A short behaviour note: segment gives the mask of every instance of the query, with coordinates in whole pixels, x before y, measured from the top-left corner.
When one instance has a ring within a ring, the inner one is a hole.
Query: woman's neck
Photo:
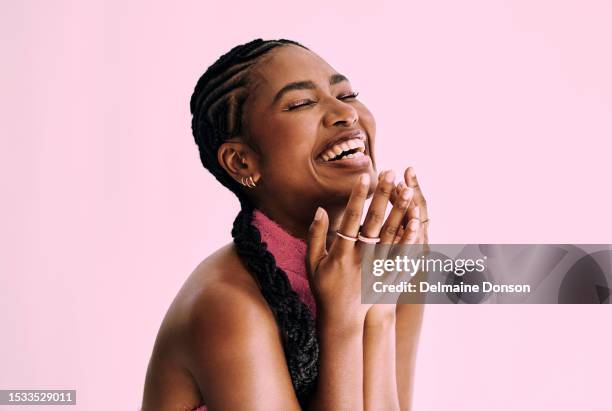
[[[296,213],[294,209],[291,213],[286,212],[286,209],[274,206],[267,206],[263,204],[257,207],[257,208],[283,228],[286,231],[293,236],[306,241],[309,228],[313,220],[317,207],[312,207]],[[339,227],[344,211],[344,207],[337,206],[326,206],[325,209],[329,218],[329,226],[327,238],[328,247],[334,239],[336,231]]]

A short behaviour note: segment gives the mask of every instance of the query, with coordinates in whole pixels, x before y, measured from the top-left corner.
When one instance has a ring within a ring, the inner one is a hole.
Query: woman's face
[[[375,120],[365,105],[358,100],[349,81],[313,52],[297,46],[289,45],[273,49],[253,68],[251,88],[244,112],[244,119],[251,143],[259,154],[258,161],[261,191],[260,200],[270,198],[286,207],[309,208],[313,205],[333,206],[339,204],[344,205],[358,176],[363,173],[371,174],[373,184],[375,175],[374,158]]]

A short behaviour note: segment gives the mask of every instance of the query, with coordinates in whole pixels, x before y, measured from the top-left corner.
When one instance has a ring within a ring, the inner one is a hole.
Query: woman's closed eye
[[[298,108],[315,104],[318,101],[307,99],[303,100],[299,100],[290,104],[289,105],[285,110],[286,111],[290,111]]]
[[[359,93],[360,92],[350,92],[350,93],[339,96],[338,99],[344,100],[349,99],[354,99],[358,97]]]
[[[302,107],[314,105],[318,101],[309,99],[305,99],[303,100],[299,100],[290,104],[284,111],[290,111]],[[357,98],[359,92],[352,92],[347,94],[341,95],[337,97],[340,100],[348,100]]]

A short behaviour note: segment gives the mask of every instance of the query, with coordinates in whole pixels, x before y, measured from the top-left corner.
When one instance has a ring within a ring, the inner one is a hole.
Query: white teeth
[[[352,150],[357,150],[357,152],[346,155],[341,158],[358,158],[364,156],[365,148],[365,143],[360,139],[352,139],[335,145],[322,154],[321,157],[324,161],[330,161],[336,159],[344,152]]]

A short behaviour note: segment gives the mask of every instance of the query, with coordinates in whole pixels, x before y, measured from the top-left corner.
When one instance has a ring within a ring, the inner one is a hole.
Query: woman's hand
[[[326,241],[329,224],[328,216],[324,208],[318,208],[308,234],[307,266],[310,285],[317,304],[317,311],[318,323],[323,319],[339,327],[344,326],[361,328],[369,306],[361,304],[360,290],[361,260],[358,242],[337,235],[328,251],[326,247]],[[364,204],[367,198],[370,184],[370,178],[368,174],[362,174],[353,188],[346,208],[338,232],[349,238],[356,238],[358,235]]]
[[[370,266],[372,258],[387,258],[386,252],[392,247],[376,247],[367,240],[379,238],[386,246],[395,243],[410,244],[417,240],[418,218],[418,207],[409,208],[414,190],[407,187],[398,192],[389,216],[385,219],[386,208],[395,190],[393,171],[382,172],[360,233],[360,223],[370,184],[369,174],[362,175],[353,189],[343,216],[337,236],[327,251],[326,241],[329,224],[327,213],[322,208],[318,209],[308,235],[307,263],[310,286],[317,302],[317,321],[320,345],[320,372],[318,384],[313,399],[317,409],[363,409],[364,402],[370,408],[374,403],[386,409],[399,409],[395,373],[395,355],[395,327],[388,328],[368,327],[379,321],[386,321],[388,314],[394,317],[395,305],[361,304],[362,268]],[[408,227],[399,235],[402,223],[410,212]]]
[[[417,243],[420,230],[420,208],[414,204],[414,189],[404,185],[400,190],[393,185],[394,175],[392,171],[380,173],[377,191],[381,192],[376,199],[382,202],[389,201],[393,195],[393,207],[385,223],[380,231],[380,246],[376,247],[376,252],[372,259],[382,259],[389,258],[398,248]],[[384,304],[375,304],[368,310],[365,327],[378,326],[386,326],[394,324],[395,318],[395,305],[389,302],[389,293],[382,298],[386,299]],[[388,272],[381,278],[377,278],[372,275],[368,276],[371,281],[381,281],[390,285],[399,274],[395,272]],[[371,235],[369,228],[364,224],[363,231],[367,237]],[[372,300],[375,296],[369,293],[368,299]]]
[[[307,262],[311,286],[322,315],[333,317],[338,325],[354,322],[362,324],[372,304],[361,304],[361,271],[364,257],[367,259],[387,257],[379,255],[374,256],[367,250],[373,250],[374,246],[360,241],[356,241],[338,236],[332,244],[328,252],[325,247],[326,236],[329,224],[326,212],[320,208],[317,212],[309,233]],[[418,240],[419,214],[419,207],[409,208],[414,192],[412,188],[406,187],[398,191],[389,217],[385,220],[385,212],[392,195],[396,190],[393,171],[388,171],[380,174],[377,186],[360,232],[360,222],[370,183],[368,174],[362,175],[352,191],[338,232],[349,238],[357,238],[358,234],[370,238],[380,238],[382,244],[411,244]],[[402,223],[407,217],[409,222],[400,234]],[[376,251],[384,250],[384,247],[378,247]]]

